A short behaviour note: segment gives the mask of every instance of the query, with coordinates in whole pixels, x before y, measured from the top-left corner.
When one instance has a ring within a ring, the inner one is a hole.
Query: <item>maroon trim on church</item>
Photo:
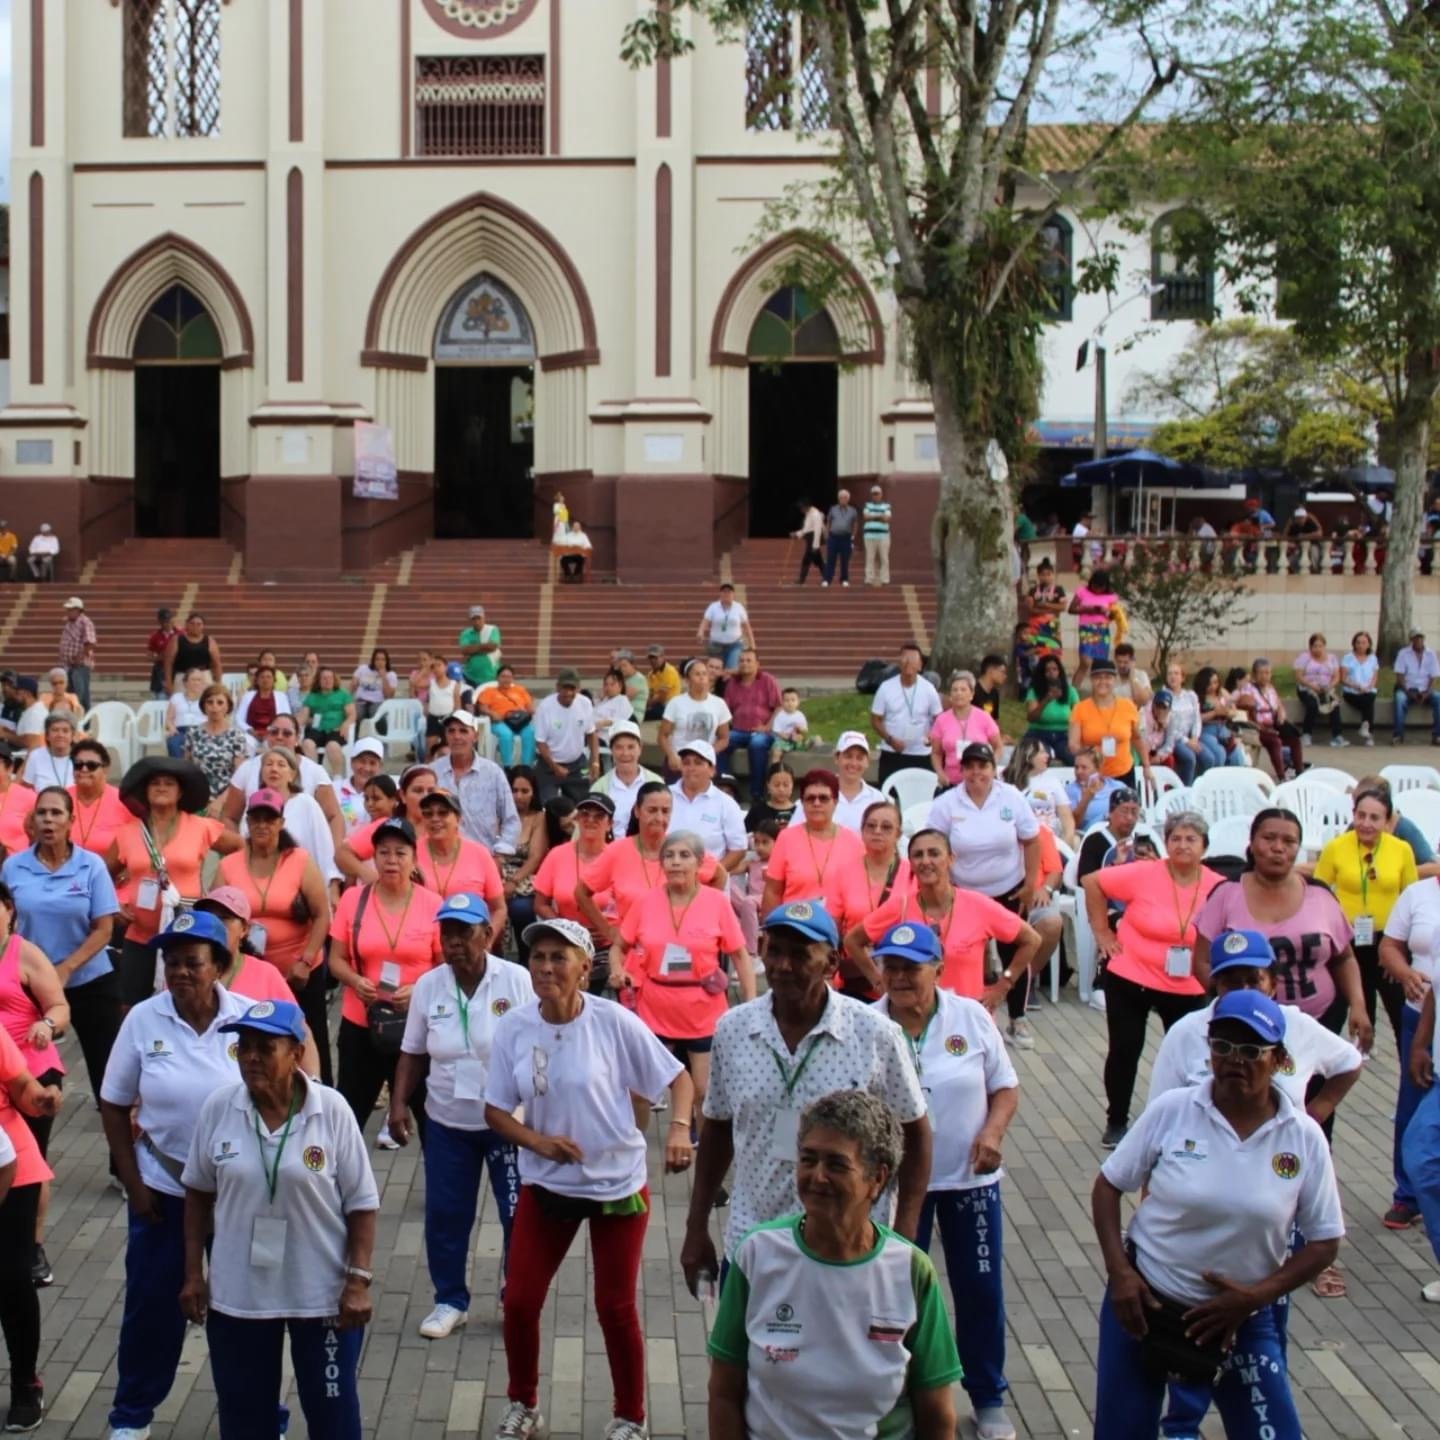
[[[172,232],[166,232],[135,251],[116,268],[102,289],[93,308],[87,332],[87,368],[104,368],[96,363],[102,356],[97,346],[105,318],[117,292],[132,274],[157,254],[169,250],[179,251],[207,270],[220,286],[235,312],[240,331],[240,351],[222,358],[221,369],[248,368],[253,362],[254,332],[250,314],[242,293],[227,270],[207,251],[189,239]]]
[[[30,146],[35,149],[43,148],[46,142],[45,27],[44,0],[31,0],[30,9]]]
[[[29,315],[29,379],[32,386],[44,384],[45,352],[44,325],[45,236],[44,231],[44,180],[38,171],[31,174],[28,184],[28,253],[29,281],[28,287]]]
[[[94,370],[134,371],[135,363],[133,359],[126,357],[102,356],[91,356],[88,362],[87,368]]]
[[[364,368],[391,369],[421,373],[427,370],[430,362],[426,357],[376,349],[366,349],[361,352],[360,363]]]
[[[844,362],[856,364],[883,364],[885,353],[884,326],[877,303],[863,277],[847,257],[828,241],[804,231],[792,230],[776,236],[748,257],[733,275],[723,291],[715,313],[710,344],[711,365],[738,367],[748,364],[748,357],[724,349],[724,336],[731,312],[741,291],[784,250],[799,245],[817,253],[842,274],[860,300],[868,321],[871,343],[869,350],[843,355]]]
[[[454,220],[473,210],[487,210],[507,220],[525,232],[560,267],[580,319],[584,353],[593,354],[593,358],[581,363],[596,364],[599,358],[597,334],[593,308],[578,269],[568,253],[552,233],[527,214],[491,193],[482,191],[459,201],[433,215],[414,231],[396,252],[383,273],[370,303],[364,335],[364,351],[377,351],[381,315],[405,265],[426,240]]]
[[[656,61],[656,138],[667,139],[672,137],[672,65],[669,55],[663,55]],[[668,29],[671,22],[672,0],[659,0],[660,17],[662,25]]]
[[[14,418],[6,416],[0,418],[0,429],[24,430],[29,429],[84,429],[88,427],[88,420],[72,413],[49,418],[44,417]],[[40,407],[25,407],[32,409]]]
[[[287,383],[300,383],[304,377],[304,179],[300,167],[292,167],[287,177],[286,188],[286,263],[287,271],[286,294],[287,318]]]
[[[289,138],[291,144],[303,143],[304,133],[303,33],[303,0],[289,0],[288,31],[288,82]]]
[[[562,71],[561,36],[561,0],[550,0],[549,48],[546,83],[546,91],[549,110],[549,154],[556,155],[561,154],[561,77]]]
[[[831,165],[835,163],[833,156],[820,154],[814,155],[795,154],[773,155],[716,154],[695,157],[694,162],[697,166],[738,166],[745,167],[766,166]]]
[[[445,157],[414,157],[406,159],[331,159],[325,161],[325,170],[430,169],[461,168],[473,171],[492,169],[557,168],[636,168],[636,157],[618,156],[563,157],[565,156],[536,156],[467,158]]]
[[[267,168],[265,161],[229,160],[208,161],[176,161],[154,162],[146,161],[124,162],[78,162],[70,166],[74,173],[126,173],[180,171],[263,171]]]
[[[453,35],[476,42],[483,42],[505,35],[525,22],[537,7],[538,0],[521,0],[515,14],[493,26],[482,28],[465,25],[446,14],[440,0],[423,0],[424,7],[431,20],[442,29]],[[494,4],[486,4],[471,0],[469,8],[477,10],[497,8]]]
[[[598,363],[600,355],[598,348],[591,347],[541,357],[539,362],[542,373],[590,366]]]
[[[411,101],[411,88],[413,72],[411,21],[411,0],[399,0],[401,37],[400,58],[401,158],[407,158],[411,155],[413,121]]]
[[[673,230],[673,177],[669,165],[662,163],[655,173],[655,374],[659,379],[671,376],[672,358]]]

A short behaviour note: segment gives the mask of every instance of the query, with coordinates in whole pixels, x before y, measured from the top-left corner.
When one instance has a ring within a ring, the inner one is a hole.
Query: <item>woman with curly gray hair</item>
[[[1108,1150],[1120,1142],[1128,1127],[1130,1106],[1150,1012],[1158,1013],[1166,1030],[1180,1018],[1205,1004],[1204,987],[1194,973],[1195,919],[1207,896],[1224,878],[1201,863],[1208,839],[1208,823],[1200,813],[1186,810],[1170,814],[1163,824],[1166,859],[1115,866],[1090,873],[1082,881],[1089,920],[1098,950],[1107,960],[1105,986],[1109,1046],[1104,1071],[1108,1119],[1101,1143]],[[1125,907],[1116,930],[1110,926],[1108,902],[1120,902]]]
[[[900,1162],[904,1143],[899,1122],[883,1102],[865,1091],[834,1091],[809,1105],[800,1116],[796,1186],[803,1213],[781,1217],[752,1229],[734,1252],[710,1339],[709,1432],[713,1440],[785,1440],[804,1433],[844,1437],[897,1433],[928,1440],[951,1440],[957,1427],[952,1388],[962,1372],[934,1269],[925,1254],[870,1217],[870,1207],[891,1182]]]

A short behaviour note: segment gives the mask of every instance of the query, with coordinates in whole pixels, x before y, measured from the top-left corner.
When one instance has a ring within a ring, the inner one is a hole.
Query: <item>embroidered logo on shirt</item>
[[[776,1307],[773,1320],[766,1324],[766,1334],[799,1335],[802,1327],[794,1318],[794,1309],[789,1303],[782,1303]]]
[[[903,1340],[907,1327],[904,1322],[877,1317],[870,1321],[866,1338],[879,1343],[898,1344]]]
[[[325,1162],[325,1153],[322,1147],[316,1146],[310,1146],[305,1149],[302,1157],[305,1167],[313,1172],[318,1172],[323,1169]]]
[[[229,1140],[220,1141],[219,1149],[213,1154],[213,1161],[218,1164],[238,1158],[239,1152]]]
[[[238,1041],[232,1040],[227,1048],[227,1056],[232,1060],[238,1061]]]
[[[944,1043],[944,1048],[948,1054],[959,1057],[965,1055],[968,1050],[968,1044],[964,1036],[958,1034],[947,1037]]]
[[[1173,1158],[1184,1161],[1202,1161],[1208,1159],[1208,1146],[1206,1142],[1188,1138],[1183,1141],[1182,1145],[1171,1152]]]
[[[762,1348],[768,1364],[779,1364],[793,1362],[799,1358],[799,1347],[779,1347],[767,1345]]]
[[[1272,1157],[1272,1168],[1277,1176],[1286,1180],[1294,1180],[1299,1176],[1301,1169],[1301,1162],[1298,1156],[1289,1152],[1282,1152]]]
[[[1014,820],[1014,811],[1010,806],[1006,805],[1001,808],[999,813],[1001,820],[1008,823]]]
[[[492,1013],[496,1016],[501,1016],[507,1012],[510,1008],[510,1001],[502,997],[493,1001],[490,1008]]]
[[[157,1057],[170,1055],[174,1053],[167,1049],[163,1040],[158,1038],[153,1041],[150,1054]]]

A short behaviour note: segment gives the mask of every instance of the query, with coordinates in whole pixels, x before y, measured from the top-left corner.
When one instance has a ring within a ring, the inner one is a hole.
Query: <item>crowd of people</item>
[[[0,1316],[9,1357],[11,1431],[39,1427],[46,1402],[38,1373],[51,1127],[66,1098],[66,1061],[84,1064],[129,1222],[110,1440],[143,1440],[174,1383],[187,1323],[205,1325],[222,1438],[283,1433],[282,1350],[287,1334],[299,1401],[311,1436],[360,1436],[360,1347],[374,1308],[377,1188],[369,1146],[422,1148],[424,1249],[434,1301],[418,1333],[442,1342],[474,1314],[473,1233],[487,1179],[504,1241],[499,1274],[507,1391],[496,1440],[540,1437],[540,1315],[582,1223],[615,1400],[606,1440],[645,1437],[646,1348],[636,1294],[651,1207],[646,1135],[658,1130],[665,1171],[692,1175],[680,1262],[688,1288],[710,1308],[710,1433],[718,1437],[954,1436],[958,1381],[981,1440],[1015,1437],[1006,1372],[1003,1171],[1044,971],[1073,962],[1061,945],[1066,862],[1101,958],[1107,1045],[1093,1223],[1105,1270],[1095,1434],[1107,1440],[1194,1435],[1213,1402],[1228,1436],[1300,1438],[1285,1362],[1290,1294],[1343,1295],[1343,1220],[1328,1138],[1384,1010],[1399,1053],[1389,1229],[1440,1228],[1440,1088],[1432,1085],[1440,863],[1378,778],[1355,786],[1353,827],[1306,863],[1297,816],[1272,806],[1254,817],[1245,869],[1208,864],[1206,819],[1179,809],[1150,834],[1135,789],[1154,767],[1227,765],[1245,724],[1282,774],[1305,762],[1263,661],[1239,682],[1171,666],[1157,690],[1110,631],[1123,615],[1089,576],[1076,675],[1044,644],[1026,679],[1028,730],[1003,733],[1004,658],[949,677],[944,700],[912,644],[871,698],[870,723],[819,749],[794,693],[763,670],[745,607],[722,585],[681,662],[618,650],[596,696],[567,668],[538,699],[505,662],[501,630],[475,605],[449,654],[426,653],[404,678],[381,649],[347,675],[310,653],[283,674],[273,653],[257,655],[239,699],[219,679],[219,648],[201,616],[163,616],[150,648],[168,711],[165,748],[112,779],[107,747],[84,733],[72,666],[47,686],[7,674],[0,774]],[[390,736],[358,731],[404,688],[423,714],[411,760],[388,774]],[[1332,691],[1363,682],[1314,639],[1297,674],[1322,718]],[[1152,1011],[1166,1031],[1143,1110],[1134,1101]],[[923,813],[903,799],[908,770],[926,772]],[[928,1257],[938,1236],[951,1306]],[[1144,1195],[1126,1231],[1121,1196]]]

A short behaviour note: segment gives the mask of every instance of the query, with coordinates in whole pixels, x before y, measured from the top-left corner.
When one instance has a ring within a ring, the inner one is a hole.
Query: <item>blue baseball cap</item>
[[[833,948],[839,948],[839,936],[834,922],[819,898],[812,900],[798,900],[776,907],[764,918],[763,927],[766,931],[782,928],[792,929],[812,940],[827,943]]]
[[[873,955],[877,958],[892,956],[903,959],[913,964],[937,964],[944,956],[939,938],[930,926],[906,921],[890,927],[873,948]]]
[[[304,1016],[298,1005],[288,1001],[260,1001],[250,1006],[243,1015],[225,1023],[218,1028],[222,1034],[248,1031],[283,1036],[303,1042],[306,1034]]]
[[[447,920],[453,920],[472,925],[488,924],[491,918],[488,906],[482,898],[472,893],[458,893],[448,898],[436,916],[437,923]]]
[[[1229,993],[1217,1001],[1211,1016],[1211,1028],[1216,1021],[1231,1020],[1242,1022],[1255,1033],[1260,1040],[1267,1044],[1280,1044],[1284,1040],[1286,1025],[1282,1010],[1272,999],[1255,990],[1237,990]]]
[[[1269,940],[1256,930],[1227,930],[1217,935],[1211,945],[1211,976],[1230,968],[1241,967],[1268,969],[1274,964],[1274,952]]]
[[[228,936],[223,922],[215,915],[205,911],[193,910],[183,910],[176,914],[168,928],[151,939],[148,943],[149,948],[162,950],[172,943],[193,940],[208,942],[217,946],[228,955],[230,949]]]

